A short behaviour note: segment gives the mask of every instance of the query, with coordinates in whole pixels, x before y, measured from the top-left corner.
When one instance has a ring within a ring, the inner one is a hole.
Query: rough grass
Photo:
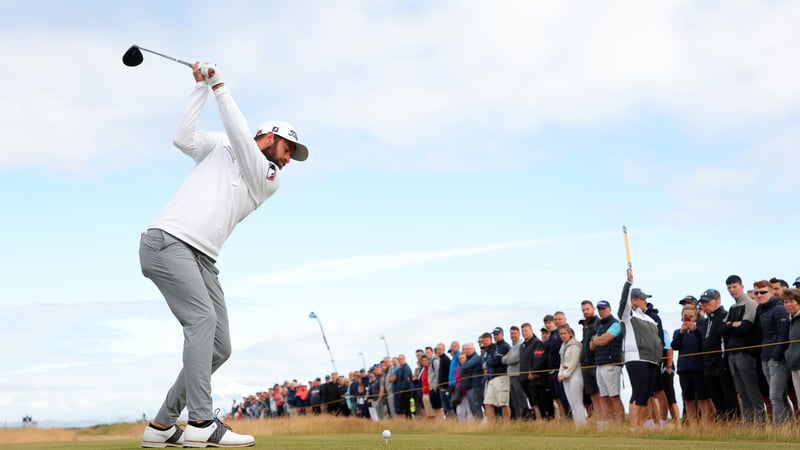
[[[427,448],[433,449],[444,448],[496,449],[541,447],[556,448],[674,448],[678,446],[697,448],[796,448],[800,433],[797,424],[778,429],[740,426],[740,424],[717,424],[706,427],[682,428],[672,423],[668,429],[649,432],[632,432],[626,427],[598,430],[591,426],[577,430],[571,422],[549,422],[473,423],[465,424],[450,420],[397,420],[377,422],[362,419],[322,416],[318,417],[298,417],[269,420],[228,422],[236,431],[256,436],[257,444],[255,448]],[[124,423],[76,429],[0,429],[0,449],[22,448],[27,449],[101,449],[139,448],[143,423]],[[381,430],[389,428],[394,433],[388,444],[381,438]]]

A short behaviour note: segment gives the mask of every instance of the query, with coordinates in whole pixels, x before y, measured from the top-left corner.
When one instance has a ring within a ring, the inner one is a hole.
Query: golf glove
[[[220,76],[220,72],[215,64],[211,63],[202,63],[199,67],[201,73],[207,82],[207,84],[213,88],[215,86],[224,82]]]

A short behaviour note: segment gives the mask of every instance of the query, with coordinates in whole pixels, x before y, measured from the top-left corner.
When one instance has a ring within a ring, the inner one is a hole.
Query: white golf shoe
[[[142,445],[143,448],[157,448],[178,447],[182,447],[184,443],[183,430],[175,425],[164,431],[158,430],[148,425],[143,432]]]
[[[191,425],[187,425],[184,433],[183,447],[200,448],[212,447],[223,448],[246,447],[253,446],[255,441],[253,436],[240,434],[233,432],[228,426],[218,419],[216,417],[211,424],[206,427],[196,427]]]

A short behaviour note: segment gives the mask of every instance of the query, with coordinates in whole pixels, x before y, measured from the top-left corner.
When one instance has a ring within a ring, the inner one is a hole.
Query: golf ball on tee
[[[391,437],[391,431],[387,429],[385,430],[383,430],[382,435],[384,439],[390,439]]]

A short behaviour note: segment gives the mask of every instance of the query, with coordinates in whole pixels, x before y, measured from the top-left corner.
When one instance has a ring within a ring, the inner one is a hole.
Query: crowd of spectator
[[[682,321],[678,330],[665,330],[658,312],[645,292],[633,286],[633,273],[629,269],[615,313],[608,300],[580,302],[581,318],[573,328],[562,310],[544,316],[539,330],[528,322],[509,327],[507,340],[505,330],[499,326],[480,335],[475,343],[452,341],[418,349],[411,362],[402,353],[345,376],[333,373],[304,384],[291,380],[233,403],[230,415],[234,419],[316,414],[330,414],[379,420],[398,417],[449,418],[461,421],[570,419],[578,427],[587,425],[589,417],[597,428],[625,424],[625,408],[621,397],[622,367],[627,374],[632,395],[628,400],[630,429],[651,429],[668,427],[669,419],[690,425],[722,421],[759,425],[796,425],[799,410],[795,393],[800,387],[800,276],[791,287],[783,280],[775,278],[753,282],[753,289],[746,290],[740,276],[732,275],[724,281],[733,305],[726,311],[720,291],[708,288],[697,298],[689,294],[680,300]],[[682,393],[683,415],[680,411],[674,385],[677,372]]]

